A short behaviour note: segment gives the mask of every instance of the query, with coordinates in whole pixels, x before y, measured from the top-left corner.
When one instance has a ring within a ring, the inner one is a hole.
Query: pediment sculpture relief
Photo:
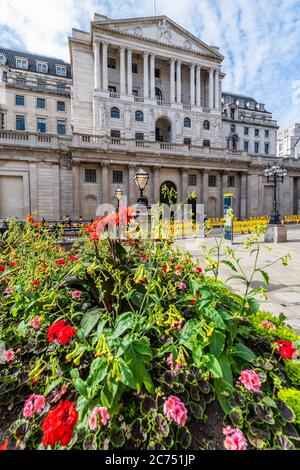
[[[158,39],[161,41],[166,42],[170,42],[171,40],[171,30],[165,19],[161,20],[160,20],[158,24]]]

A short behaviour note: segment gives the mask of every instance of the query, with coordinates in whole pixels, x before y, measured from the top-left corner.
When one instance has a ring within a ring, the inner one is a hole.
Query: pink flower
[[[174,360],[173,353],[170,353],[168,357],[167,358],[167,363],[172,371],[173,369],[176,374],[180,369],[182,366],[182,362],[180,360],[180,355],[178,355],[176,362],[175,368],[174,365]]]
[[[9,362],[13,361],[14,357],[15,357],[15,353],[14,353],[13,349],[9,349],[5,351],[4,352],[3,356],[5,361]]]
[[[77,290],[73,291],[71,295],[73,299],[79,299],[81,295],[81,291]]]
[[[110,416],[106,407],[95,407],[93,410],[89,419],[89,426],[92,431],[94,431],[99,424],[99,420],[105,426],[110,418]]]
[[[267,320],[263,320],[262,322],[261,320],[261,325],[272,330],[275,330],[276,328],[276,326],[271,322]]]
[[[7,287],[6,288],[4,292],[7,294],[11,294],[13,291],[14,293],[15,287],[9,286]]]
[[[259,377],[257,373],[253,370],[246,370],[242,371],[240,376],[239,378],[240,382],[244,385],[246,389],[256,392],[260,391],[261,387],[261,382]]]
[[[170,396],[165,402],[164,404],[163,411],[168,420],[172,420],[177,424],[183,426],[186,424],[187,418],[187,410],[185,406],[180,400],[178,397],[174,396]]]
[[[182,322],[178,321],[174,321],[176,322],[172,323],[171,327],[174,329],[181,329],[182,327]]]
[[[41,318],[40,316],[36,316],[31,322],[31,324],[32,328],[37,329],[39,329],[40,328]]]
[[[247,442],[241,430],[237,428],[232,428],[229,426],[225,427],[227,428],[223,428],[223,434],[227,436],[226,437],[224,441],[224,445],[225,449],[230,450],[246,450],[247,444]]]
[[[178,285],[178,288],[181,289],[186,289],[186,287],[187,287],[185,283],[181,281]]]
[[[40,395],[33,394],[26,400],[23,411],[23,415],[26,419],[27,418],[31,417],[34,413],[39,413],[45,406],[45,397],[42,395]]]

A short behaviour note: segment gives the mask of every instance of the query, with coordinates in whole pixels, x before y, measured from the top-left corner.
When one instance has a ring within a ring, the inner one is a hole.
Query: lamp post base
[[[264,236],[264,242],[267,243],[280,243],[287,242],[287,225],[283,224],[269,224],[267,228],[267,230]]]

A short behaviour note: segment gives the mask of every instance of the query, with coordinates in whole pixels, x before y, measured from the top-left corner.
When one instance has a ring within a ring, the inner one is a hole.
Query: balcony
[[[6,87],[10,88],[14,88],[33,91],[35,92],[48,93],[65,96],[70,96],[70,90],[67,85],[65,88],[57,88],[56,86],[48,84],[43,85],[42,87],[37,85],[37,83],[32,81],[27,80],[25,83],[19,82],[15,79],[8,79],[10,80],[6,83]]]
[[[47,148],[57,150],[67,150],[69,145],[71,144],[72,136],[59,136],[51,134],[43,134],[23,132],[6,130],[0,130],[0,146],[16,146],[38,148]]]
[[[231,115],[227,115],[224,113],[222,113],[222,119],[229,121],[235,120],[236,121],[248,123],[249,123],[272,126],[277,126],[277,121],[264,117],[266,118],[253,118],[252,116],[239,114],[239,115],[235,117]]]

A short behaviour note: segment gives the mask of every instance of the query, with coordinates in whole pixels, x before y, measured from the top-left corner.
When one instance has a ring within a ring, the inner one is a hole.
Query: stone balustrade
[[[65,136],[65,137],[49,134],[43,134],[23,132],[6,130],[0,130],[0,146],[17,146],[39,148],[45,148],[61,150],[66,149],[71,144],[72,136]]]

